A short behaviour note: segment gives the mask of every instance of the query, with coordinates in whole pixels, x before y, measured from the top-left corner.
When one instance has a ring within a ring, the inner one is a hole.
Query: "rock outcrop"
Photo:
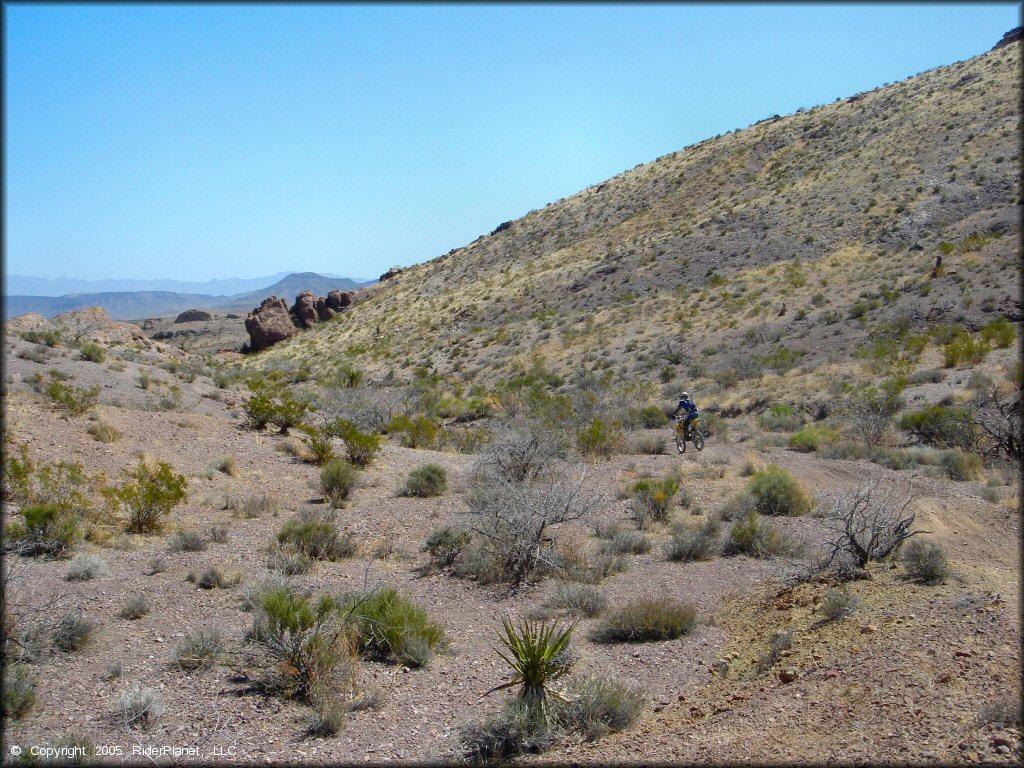
[[[214,319],[214,315],[210,312],[204,310],[194,309],[190,309],[178,315],[174,321],[176,324],[199,321],[208,321]]]
[[[255,352],[262,350],[288,338],[296,333],[298,329],[289,312],[287,302],[282,298],[272,296],[263,300],[260,306],[248,314],[245,321],[246,330],[250,336],[249,350]]]
[[[354,304],[354,292],[334,290],[325,297],[317,297],[312,291],[304,291],[298,294],[293,305],[289,308],[285,299],[272,296],[264,300],[260,306],[249,313],[245,321],[245,327],[250,336],[250,343],[245,351],[257,352],[286,339],[303,329],[311,328],[320,322],[328,321]]]
[[[404,269],[400,267],[394,266],[385,273],[380,276],[379,282],[383,282],[387,280],[391,279],[402,273]]]

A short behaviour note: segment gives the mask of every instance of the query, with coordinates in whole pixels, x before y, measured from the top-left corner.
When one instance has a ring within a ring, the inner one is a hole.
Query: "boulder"
[[[353,292],[347,291],[333,290],[328,293],[326,299],[327,306],[337,312],[349,307],[353,302],[354,297]]]
[[[385,273],[380,276],[379,282],[383,282],[387,280],[391,279],[402,273],[405,270],[396,266],[394,266]]]
[[[177,324],[198,321],[208,321],[214,319],[214,315],[210,312],[197,309],[190,309],[178,315],[174,322]]]
[[[317,297],[315,301],[315,307],[319,321],[325,321],[330,320],[337,312],[329,306],[325,297]]]
[[[295,303],[291,309],[291,314],[293,315],[298,327],[307,329],[313,327],[318,321],[318,316],[316,304],[318,299],[312,292],[307,290],[300,293],[296,298]]]
[[[1018,26],[1007,32],[1003,36],[995,45],[992,50],[995,50],[1004,47],[1020,40],[1024,37],[1024,27]]]
[[[245,323],[246,330],[250,336],[250,350],[256,352],[264,349],[288,338],[295,334],[297,330],[288,309],[287,303],[284,299],[272,296],[264,300],[259,307],[250,312],[246,318]]]

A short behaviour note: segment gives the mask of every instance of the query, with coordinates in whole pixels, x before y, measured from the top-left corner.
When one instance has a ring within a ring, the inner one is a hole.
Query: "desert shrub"
[[[357,467],[346,461],[336,459],[325,464],[320,473],[320,479],[321,487],[325,497],[329,499],[332,507],[341,507],[341,502],[348,499],[357,482],[359,471]]]
[[[1012,727],[1020,729],[1022,725],[1022,710],[1020,701],[1015,698],[1007,697],[992,701],[983,705],[979,710],[976,720],[979,727],[990,725],[1006,727]]]
[[[424,609],[392,588],[387,588],[374,591],[366,595],[351,595],[341,602],[343,606],[348,606],[350,617],[357,627],[360,652],[378,660],[391,659],[398,663],[417,668],[427,666],[435,652],[445,648],[448,642],[442,627],[431,621]]]
[[[923,442],[942,448],[950,447],[971,448],[975,440],[975,429],[969,412],[964,408],[934,404],[905,415],[900,419],[900,428],[905,430]]]
[[[613,538],[606,546],[613,552],[623,554],[645,554],[651,550],[652,544],[646,535],[639,531],[622,531]]]
[[[859,604],[859,599],[850,593],[849,589],[844,585],[840,587],[827,590],[819,610],[826,621],[836,621],[846,618],[854,613]]]
[[[108,497],[113,504],[126,507],[128,512],[127,528],[128,532],[145,533],[159,530],[162,519],[168,516],[175,506],[186,499],[187,480],[183,475],[174,473],[172,467],[164,462],[158,462],[155,467],[149,466],[145,461],[141,461],[135,469],[122,471],[123,482],[111,490]]]
[[[5,529],[5,547],[26,556],[38,556],[65,557],[69,555],[80,537],[78,523],[74,515],[55,503],[31,504],[21,509],[21,518],[13,520]]]
[[[709,517],[702,525],[698,526],[687,524],[677,524],[672,527],[671,533],[672,537],[666,548],[666,558],[672,561],[688,562],[712,559],[718,553],[721,524],[717,518]]]
[[[277,535],[277,540],[282,546],[289,547],[315,560],[335,561],[353,555],[356,546],[349,535],[341,536],[335,523],[327,520],[308,520],[292,519],[287,521]]]
[[[43,390],[46,396],[56,404],[74,415],[82,415],[97,405],[99,396],[99,386],[94,386],[86,389],[68,385],[57,379],[52,379]]]
[[[59,329],[52,329],[48,330],[30,330],[22,331],[18,333],[22,338],[33,343],[42,344],[50,348],[54,348],[60,345],[63,332]]]
[[[306,435],[306,446],[309,452],[309,458],[316,466],[322,466],[336,457],[333,442],[334,434],[329,425],[318,426],[307,424],[301,424],[296,427]]]
[[[270,423],[275,411],[274,403],[265,392],[256,391],[243,403],[243,409],[248,425],[257,430],[263,430]]]
[[[4,718],[20,719],[30,712],[36,701],[36,693],[37,681],[26,666],[22,664],[13,664],[8,661],[4,668],[2,696],[0,695],[1,710]]]
[[[871,386],[857,389],[845,398],[843,405],[843,411],[847,419],[848,428],[852,435],[869,446],[876,446],[888,430],[896,413],[903,407],[904,403],[895,387],[886,387],[878,388]]]
[[[183,671],[193,671],[214,666],[223,651],[224,644],[221,631],[215,627],[207,626],[192,631],[176,644],[172,656],[174,664]]]
[[[457,530],[449,526],[433,529],[429,535],[424,546],[424,551],[429,553],[433,564],[438,567],[446,567],[452,564],[469,542],[471,537],[467,531]]]
[[[137,723],[148,724],[157,720],[162,715],[164,708],[162,696],[153,688],[136,685],[122,693],[118,700],[118,711],[125,722],[130,726]]]
[[[840,556],[848,557],[858,566],[863,568],[873,561],[881,561],[896,555],[904,542],[917,533],[911,530],[916,514],[909,510],[914,497],[908,493],[903,493],[894,487],[882,486],[879,480],[872,479],[860,488],[838,492],[823,499],[822,509],[825,523],[832,532],[831,551],[828,562],[833,562]]]
[[[586,618],[594,618],[602,614],[607,608],[608,600],[600,591],[590,585],[583,585],[558,583],[554,591],[543,603],[545,607],[558,611],[564,611],[575,617]]]
[[[958,367],[963,364],[976,365],[982,362],[992,347],[988,341],[976,339],[965,332],[947,343],[943,348],[943,361],[946,368]]]
[[[66,581],[87,581],[102,577],[107,574],[107,563],[101,556],[84,553],[79,553],[70,562],[64,577]]]
[[[168,563],[162,558],[154,558],[148,563],[146,574],[152,576],[164,572],[168,570]]]
[[[312,567],[313,560],[304,553],[288,548],[277,546],[271,546],[268,551],[267,568],[273,572],[288,576],[304,574]]]
[[[637,723],[646,705],[646,696],[641,688],[624,685],[616,681],[597,677],[587,677],[573,681],[567,686],[565,702],[560,702],[555,709],[555,718],[562,727],[590,741],[598,740],[611,732],[619,732],[632,727]]]
[[[634,483],[629,489],[637,504],[650,519],[659,522],[666,522],[673,498],[679,489],[680,483],[675,477],[670,476],[662,479],[645,478]]]
[[[150,612],[150,606],[147,599],[144,594],[136,593],[129,596],[119,612],[120,617],[130,620],[135,620],[141,618]]]
[[[270,691],[301,699],[309,699],[314,693],[331,689],[349,692],[355,689],[356,629],[339,614],[337,601],[323,594],[312,603],[310,597],[297,594],[282,586],[264,593],[254,615],[248,637],[258,655],[256,666],[267,674],[259,683]]]
[[[517,629],[507,617],[498,636],[507,653],[500,653],[501,658],[511,666],[513,673],[512,680],[486,693],[518,686],[517,700],[525,706],[529,716],[540,722],[549,722],[551,714],[548,686],[568,672],[573,662],[573,657],[569,650],[572,633],[576,626],[575,622],[566,626],[531,622],[525,619]]]
[[[227,543],[229,540],[229,530],[226,526],[214,525],[208,529],[207,536],[210,542],[220,544]]]
[[[186,580],[196,584],[199,588],[208,590],[229,588],[237,584],[239,577],[228,577],[216,566],[210,566],[200,574],[196,571],[191,571],[186,578]]]
[[[641,407],[627,409],[627,423],[632,426],[648,429],[652,429],[662,427],[668,424],[668,418],[663,409],[656,405],[649,405]]]
[[[744,490],[729,497],[718,510],[718,515],[722,520],[731,521],[742,519],[757,511],[757,500],[753,494],[748,490]]]
[[[362,467],[368,466],[380,452],[382,439],[380,435],[362,432],[351,422],[343,420],[337,420],[332,426],[335,431],[341,438],[346,448],[348,459],[352,464]]]
[[[940,459],[940,464],[950,478],[956,481],[970,481],[982,479],[984,474],[982,461],[980,457],[965,452],[957,448],[951,448],[942,452]]]
[[[792,632],[785,630],[774,632],[769,639],[769,646],[766,652],[758,657],[756,666],[758,674],[762,674],[770,670],[778,661],[784,651],[789,650],[792,646]]]
[[[103,347],[95,343],[89,342],[83,342],[79,348],[82,359],[97,363],[102,363],[105,358],[105,351]]]
[[[1016,330],[1013,323],[1012,323],[1004,317],[999,317],[982,326],[981,333],[982,343],[994,344],[999,348],[1007,348],[1012,344],[1016,337]]]
[[[308,401],[297,398],[288,390],[282,390],[277,397],[269,421],[280,429],[280,434],[287,435],[290,429],[300,426],[304,422],[305,414],[312,409],[312,404]]]
[[[912,579],[921,583],[930,584],[942,583],[948,578],[949,570],[943,548],[935,543],[914,539],[907,544],[902,553],[902,562],[908,576]]]
[[[608,458],[622,447],[623,440],[622,431],[619,424],[594,417],[589,424],[576,432],[576,444],[579,451],[584,457],[593,458]]]
[[[83,649],[90,641],[96,627],[96,623],[84,617],[80,611],[72,610],[63,614],[55,623],[52,634],[52,644],[56,650],[64,652],[71,652]]]
[[[465,454],[475,454],[480,452],[487,443],[491,441],[493,435],[490,429],[482,427],[463,427],[459,428],[447,427],[440,433],[439,444],[443,449]]]
[[[804,422],[803,416],[794,411],[793,407],[784,403],[777,403],[771,406],[769,410],[759,416],[757,420],[762,429],[774,432],[790,432],[800,429]]]
[[[280,506],[272,495],[264,493],[243,498],[229,496],[226,500],[225,509],[230,510],[235,516],[247,519],[256,519],[268,514],[276,514]]]
[[[402,496],[427,497],[432,497],[441,495],[447,491],[448,487],[447,471],[439,465],[431,463],[418,467],[410,473],[400,491]]]
[[[423,414],[412,418],[400,415],[392,418],[387,427],[388,433],[397,434],[401,445],[408,448],[432,448],[437,444],[439,428],[437,421]]]
[[[629,440],[629,449],[630,453],[647,455],[663,455],[667,452],[665,439],[661,436],[657,435],[638,435]]]
[[[820,425],[807,425],[789,437],[789,447],[802,452],[812,452],[820,450],[824,446],[837,440],[839,436],[837,432],[827,427]]]
[[[755,499],[758,513],[768,515],[800,515],[810,511],[811,507],[810,499],[790,473],[776,465],[768,465],[765,469],[752,476],[746,487]]]
[[[545,752],[559,742],[562,737],[559,729],[550,725],[542,718],[537,718],[524,703],[517,699],[505,700],[501,712],[479,723],[464,727],[459,734],[459,743],[465,760],[474,763],[488,763],[500,761],[524,754]]]
[[[205,551],[207,547],[207,541],[200,532],[189,529],[179,528],[175,533],[168,547],[172,551],[192,552]]]
[[[789,554],[794,550],[794,546],[781,531],[768,521],[760,518],[756,512],[751,512],[748,516],[733,523],[723,548],[723,555],[739,555],[743,554],[762,559]]]
[[[629,642],[644,642],[674,639],[691,632],[696,626],[696,610],[692,605],[668,598],[642,598],[615,609],[605,616],[591,634],[591,640],[602,643]]]
[[[122,437],[122,433],[113,426],[106,422],[102,421],[98,421],[89,425],[87,429],[88,433],[93,436],[96,440],[102,443],[108,444],[119,441]]]
[[[591,554],[570,560],[563,557],[558,571],[564,579],[587,584],[596,584],[614,574],[626,571],[628,567],[627,562],[623,556],[603,547],[595,554]]]
[[[312,736],[327,737],[336,735],[343,730],[348,711],[341,701],[329,691],[321,687],[314,690],[310,693],[309,702],[314,713],[307,732]]]

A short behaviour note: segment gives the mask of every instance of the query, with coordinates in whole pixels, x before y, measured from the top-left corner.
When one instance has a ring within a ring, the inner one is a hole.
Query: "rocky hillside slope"
[[[540,359],[558,372],[604,369],[635,379],[662,372],[662,381],[727,375],[751,360],[783,358],[819,363],[844,361],[882,328],[921,330],[940,321],[975,329],[998,315],[1020,319],[1017,268],[1020,239],[1020,47],[1012,44],[965,61],[785,117],[773,117],[672,153],[497,228],[494,232],[368,290],[357,308],[340,320],[245,361],[251,367],[290,367],[302,360],[320,370],[348,364],[409,379],[417,366],[480,380],[533,365]]]

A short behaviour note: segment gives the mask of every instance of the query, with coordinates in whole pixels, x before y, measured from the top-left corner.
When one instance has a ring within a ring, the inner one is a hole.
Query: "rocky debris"
[[[282,298],[272,296],[263,300],[260,306],[249,313],[245,320],[245,327],[250,336],[249,350],[255,352],[262,350],[288,338],[296,333],[298,329],[289,312],[287,302]]]
[[[512,226],[512,221],[505,221],[498,225],[490,234],[493,235],[497,234],[508,229]]]
[[[176,324],[200,321],[208,321],[214,319],[213,313],[204,310],[194,309],[190,309],[178,315],[174,321]]]
[[[250,336],[250,344],[242,351],[258,352],[293,335],[299,330],[311,328],[320,322],[325,322],[354,304],[354,292],[335,290],[320,298],[308,290],[298,294],[293,305],[289,308],[285,299],[272,296],[264,300],[260,306],[249,313],[245,321],[246,330]]]
[[[393,266],[385,273],[380,276],[379,282],[383,282],[387,280],[391,279],[405,271],[402,267]]]
[[[88,341],[108,345],[115,344],[164,353],[173,356],[179,356],[181,351],[147,338],[141,327],[135,324],[111,319],[103,307],[90,307],[59,314],[51,320],[34,313],[30,313],[13,318],[5,324],[8,333],[33,330],[42,331],[60,329],[62,336],[62,344],[68,345],[83,341]]]

